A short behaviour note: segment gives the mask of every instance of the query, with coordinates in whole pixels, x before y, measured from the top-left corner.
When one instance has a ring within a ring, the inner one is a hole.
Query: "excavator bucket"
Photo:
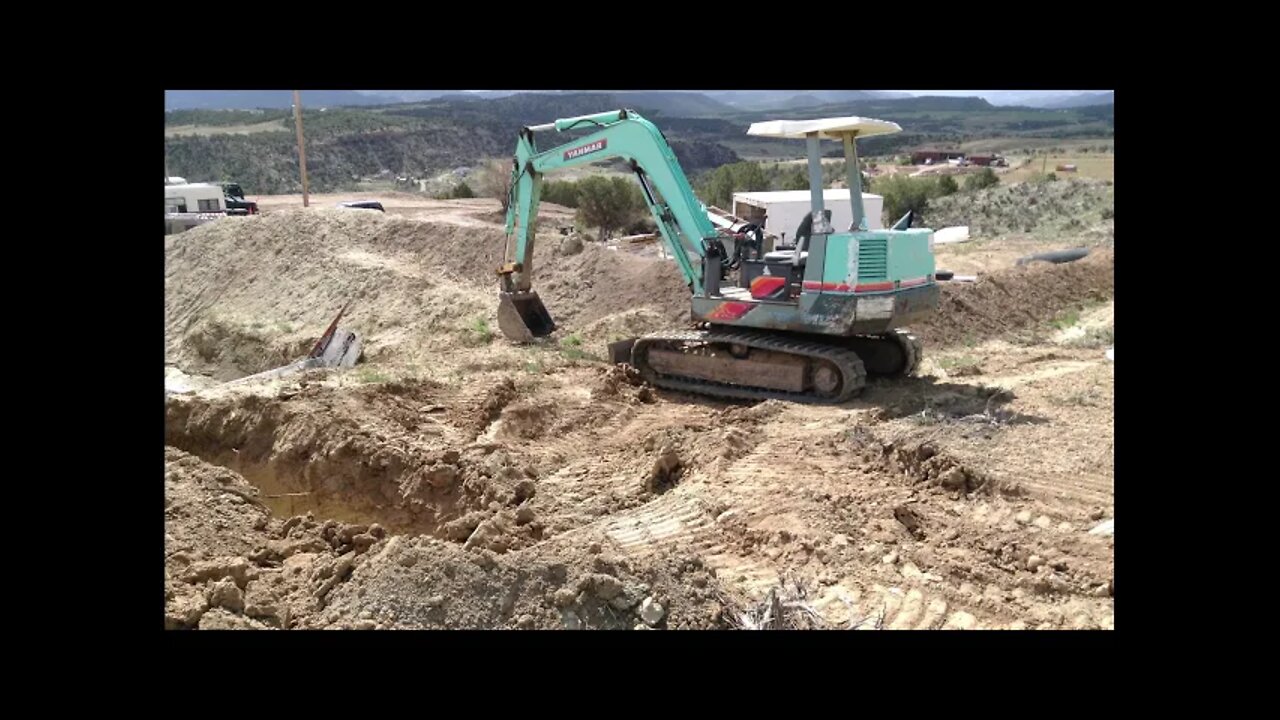
[[[547,336],[556,329],[555,324],[536,292],[529,291],[511,293],[499,292],[498,325],[504,336],[515,342],[530,342],[535,338]]]

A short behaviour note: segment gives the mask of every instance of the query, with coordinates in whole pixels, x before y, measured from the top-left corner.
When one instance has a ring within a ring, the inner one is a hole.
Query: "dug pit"
[[[422,404],[432,388],[424,387],[378,388],[343,396],[327,391],[286,398],[249,395],[213,399],[202,397],[170,397],[166,403],[166,444],[238,473],[259,491],[257,499],[280,519],[310,514],[316,520],[380,526],[395,534],[426,535],[501,552],[540,541],[543,531],[528,504],[537,490],[527,471],[511,457],[491,446],[466,445],[440,431],[427,432],[403,413]],[[351,413],[372,410],[383,422],[357,421]]]

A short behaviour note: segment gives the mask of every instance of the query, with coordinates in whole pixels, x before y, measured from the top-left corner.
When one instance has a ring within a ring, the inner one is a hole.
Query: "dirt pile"
[[[496,327],[496,269],[501,264],[505,238],[501,226],[471,219],[461,224],[321,208],[309,211],[284,210],[261,216],[215,222],[166,239],[166,363],[228,379],[274,367],[301,356],[345,302],[354,302],[344,323],[365,333],[365,355],[372,361],[398,361],[429,357],[439,351],[474,343],[475,328]],[[536,287],[566,336],[611,314],[645,308],[672,323],[688,317],[687,290],[674,266],[613,251],[593,243],[574,256],[562,257],[552,235],[546,235],[535,250]]]
[[[1095,250],[1088,257],[1072,263],[1059,265],[1039,263],[997,271],[980,277],[977,283],[943,283],[939,309],[929,319],[911,327],[925,342],[939,347],[971,342],[1037,326],[1051,320],[1066,308],[1110,299],[1114,293],[1114,252],[1110,250]]]

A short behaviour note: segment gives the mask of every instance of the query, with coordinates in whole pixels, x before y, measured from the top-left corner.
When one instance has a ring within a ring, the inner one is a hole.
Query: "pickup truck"
[[[222,183],[221,187],[225,196],[226,215],[254,215],[258,213],[258,208],[256,202],[246,200],[243,191],[238,183]]]

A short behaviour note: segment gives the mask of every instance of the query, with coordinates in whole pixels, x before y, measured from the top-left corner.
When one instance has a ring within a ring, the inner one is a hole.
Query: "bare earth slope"
[[[609,337],[684,321],[688,293],[671,263],[589,245],[581,255],[559,256],[557,235],[541,237],[537,287],[563,329],[547,343],[516,348],[484,331],[496,308],[493,273],[502,252],[502,229],[463,208],[417,218],[329,210],[289,211],[217,222],[166,240],[166,360],[186,372],[234,377],[297,358],[344,302],[354,301],[347,325],[367,335],[364,365],[259,386],[212,388],[166,398],[166,626],[176,628],[712,628],[733,627],[782,587],[809,627],[1113,628],[1113,538],[1087,532],[1112,512],[1112,366],[1097,339],[1109,336],[1114,273],[1109,250],[1073,265],[996,268],[978,285],[946,287],[942,312],[919,329],[928,342],[920,378],[872,383],[862,398],[838,407],[724,403],[642,387],[628,372],[591,359]]]

